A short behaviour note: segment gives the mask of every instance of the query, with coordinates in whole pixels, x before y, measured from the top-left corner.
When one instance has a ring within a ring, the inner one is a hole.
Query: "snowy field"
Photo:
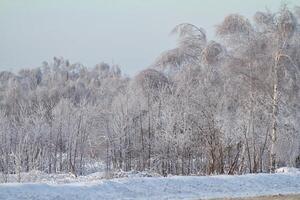
[[[15,200],[19,199],[28,200],[61,200],[70,199],[91,200],[95,199],[99,200],[136,199],[153,199],[157,200],[162,199],[204,199],[226,197],[243,197],[282,194],[295,194],[300,193],[300,172],[295,170],[283,169],[276,174],[256,174],[236,176],[218,175],[220,176],[190,176],[186,177],[182,176],[165,177],[138,177],[142,174],[125,178],[118,178],[107,180],[101,179],[101,175],[92,174],[85,179],[79,177],[76,182],[68,180],[72,183],[63,183],[58,181],[54,182],[50,180],[33,183],[12,183],[0,184],[0,200]]]

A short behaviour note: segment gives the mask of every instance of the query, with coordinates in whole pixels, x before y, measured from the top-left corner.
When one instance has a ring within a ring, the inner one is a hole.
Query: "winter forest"
[[[186,23],[177,25],[172,31],[178,38],[177,47],[158,55],[151,66],[132,77],[123,75],[119,66],[101,63],[93,67],[87,67],[60,57],[56,57],[37,68],[23,69],[16,73],[5,71],[0,72],[0,171],[3,176],[38,170],[48,173],[71,173],[77,176],[86,174],[86,166],[92,163],[100,162],[104,163],[107,177],[114,171],[148,171],[157,173],[163,176],[171,175],[185,175],[238,174],[266,172],[274,172],[276,168],[284,166],[300,167],[300,7],[292,8],[284,5],[275,12],[256,12],[252,18],[248,19],[238,14],[231,14],[225,17],[221,23],[215,27],[215,38],[207,38],[205,30],[198,25]]]

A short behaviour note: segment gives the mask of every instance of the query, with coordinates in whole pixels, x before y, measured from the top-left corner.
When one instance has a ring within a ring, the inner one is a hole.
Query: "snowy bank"
[[[94,200],[140,199],[153,199],[157,200],[162,199],[203,199],[225,197],[240,197],[265,195],[286,194],[300,193],[300,172],[292,173],[268,174],[256,174],[236,176],[229,176],[225,175],[215,176],[205,176],[201,177],[191,176],[187,177],[179,176],[169,177],[165,178],[161,177],[144,177],[124,178],[65,184],[25,183],[18,184],[12,183],[4,184],[0,184],[0,199],[13,200],[19,199],[28,200],[47,200],[54,199],[65,200],[67,199]]]
[[[278,173],[300,173],[300,170],[298,168],[288,167],[283,167],[276,169],[275,172]]]
[[[108,175],[103,171],[96,172],[76,177],[73,173],[56,173],[50,174],[36,170],[33,170],[29,172],[24,172],[20,173],[20,180],[18,174],[14,174],[4,175],[0,172],[0,183],[18,183],[16,182],[25,183],[36,183],[57,184],[61,184],[72,183],[85,182],[98,181],[102,179],[106,179],[107,177],[112,178],[126,178],[149,177],[160,177],[160,175],[154,172],[144,171],[140,172],[135,170],[125,172],[121,170],[116,171],[112,172]]]

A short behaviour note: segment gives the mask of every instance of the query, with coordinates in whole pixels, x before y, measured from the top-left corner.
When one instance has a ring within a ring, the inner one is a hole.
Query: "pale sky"
[[[213,30],[216,24],[220,23],[225,15],[232,13],[238,13],[250,17],[258,10],[263,10],[267,8],[271,10],[277,10],[282,2],[289,3],[292,8],[300,0],[289,0],[285,1],[277,0],[22,0],[0,0],[0,70],[7,70],[16,71],[22,68],[31,68],[40,66],[43,61],[52,61],[53,56],[60,56],[69,59],[71,63],[80,62],[86,66],[91,67],[103,61],[109,63],[119,64],[124,73],[132,75],[152,64],[156,57],[163,51],[175,46],[175,37],[170,37],[169,33],[174,26],[180,23],[189,22],[206,29],[210,38],[214,38]]]

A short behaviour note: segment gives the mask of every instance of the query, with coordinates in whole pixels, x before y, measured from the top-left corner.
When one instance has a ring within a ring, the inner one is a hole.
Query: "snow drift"
[[[57,199],[61,200],[72,199],[88,200],[99,199],[103,200],[138,199],[187,199],[203,199],[225,197],[240,197],[265,195],[286,194],[300,193],[300,172],[294,171],[295,172],[272,174],[253,174],[237,176],[229,176],[225,175],[215,176],[205,176],[201,177],[191,176],[184,177],[182,176],[176,176],[164,178],[162,177],[143,177],[121,178],[106,180],[101,180],[64,184],[28,183],[24,184],[9,183],[0,185],[0,199],[13,200],[19,199],[28,200],[48,200]]]

